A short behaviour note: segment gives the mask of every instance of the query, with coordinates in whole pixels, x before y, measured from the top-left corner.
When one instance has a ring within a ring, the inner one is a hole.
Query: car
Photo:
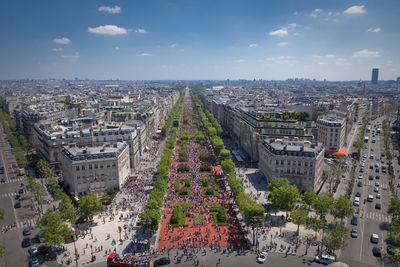
[[[359,181],[357,184],[358,187],[362,187],[363,185],[362,181]]]
[[[153,266],[160,266],[170,264],[170,259],[168,257],[164,257],[162,258],[161,258],[155,261],[154,262]]]
[[[360,168],[359,172],[362,173],[364,172],[364,168]]]
[[[371,195],[368,195],[367,200],[368,202],[372,202],[373,200],[373,195],[369,194]]]
[[[38,247],[38,251],[41,253],[47,253],[48,252],[50,248],[48,246],[44,245],[41,245]]]
[[[378,167],[376,170],[375,168],[375,172],[378,173],[380,172]]]
[[[372,235],[371,233],[371,237],[370,240],[372,243],[376,243],[376,245],[379,241],[379,236],[378,235],[373,233]]]
[[[358,207],[360,204],[360,202],[355,200],[353,203],[354,206]]]
[[[24,236],[29,235],[31,234],[30,229],[30,227],[25,227],[23,230],[23,234]]]
[[[14,208],[21,208],[21,203],[20,202],[16,202],[14,206]]]
[[[380,210],[381,208],[381,203],[376,203],[375,208]]]
[[[375,179],[380,179],[380,175],[377,175],[376,174]]]
[[[378,247],[373,247],[373,250],[372,251],[374,256],[379,257],[381,257],[382,256],[381,251],[382,250]]]
[[[379,168],[379,164],[377,163],[375,163],[375,167],[378,168]]]
[[[374,178],[371,174],[369,177],[369,180],[373,180]]]
[[[356,238],[358,237],[358,233],[357,229],[353,228],[351,232],[351,237]]]
[[[372,153],[370,156],[370,159],[373,159],[374,157],[374,155]]]
[[[377,199],[381,199],[381,194],[377,193],[376,196]]]
[[[375,186],[378,187],[379,187],[379,182],[377,181],[375,181]]]
[[[354,225],[358,225],[358,220],[357,216],[353,216],[352,221],[351,219],[351,224]]]
[[[379,188],[378,187],[374,187],[374,192],[379,192]]]
[[[359,191],[354,195],[357,197],[361,197],[361,193]]]
[[[22,194],[24,191],[21,187],[18,192],[20,194]]]
[[[373,165],[371,165],[370,164],[369,169],[373,169]]]
[[[15,200],[19,200],[21,196],[21,195],[18,194],[15,196]]]
[[[28,251],[30,255],[34,255],[38,253],[37,247],[33,246],[31,247],[30,247]]]
[[[366,166],[365,165],[365,163],[363,162],[359,165],[362,167]]]
[[[266,261],[267,257],[267,252],[261,252],[257,258],[257,262],[262,263],[264,263]]]
[[[386,169],[382,169],[382,173],[386,173],[387,172]]]
[[[23,248],[24,247],[27,247],[31,245],[31,239],[28,237],[27,237],[23,239],[21,244]]]
[[[29,266],[34,267],[35,267],[39,266],[39,262],[38,258],[34,257],[31,257],[29,260]]]
[[[363,179],[363,174],[359,174],[358,179]]]
[[[367,158],[367,154],[363,154],[363,157],[364,159]]]
[[[323,254],[321,255],[317,255],[315,258],[315,262],[321,263],[323,264],[327,264],[325,265],[335,262],[335,257],[331,255]]]

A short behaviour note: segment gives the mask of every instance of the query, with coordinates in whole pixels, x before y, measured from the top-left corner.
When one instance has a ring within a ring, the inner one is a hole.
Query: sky
[[[21,79],[72,78],[139,80],[200,80],[251,79],[284,80],[290,78],[308,78],[320,80],[370,80],[372,67],[380,68],[379,79],[390,80],[400,76],[400,1],[396,0],[243,0],[145,0],[14,0],[3,1],[0,18],[0,79]]]

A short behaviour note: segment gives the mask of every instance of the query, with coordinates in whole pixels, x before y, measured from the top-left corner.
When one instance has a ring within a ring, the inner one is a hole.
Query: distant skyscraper
[[[371,84],[377,84],[378,82],[378,78],[379,70],[378,68],[374,68],[373,70],[372,68],[372,75]]]

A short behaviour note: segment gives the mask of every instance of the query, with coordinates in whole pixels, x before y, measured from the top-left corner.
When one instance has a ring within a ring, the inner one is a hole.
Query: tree
[[[103,211],[103,206],[100,200],[96,196],[91,193],[88,193],[88,194],[80,199],[78,203],[79,207],[79,210],[84,219],[88,219],[92,220],[92,217]]]
[[[74,224],[76,219],[76,212],[74,207],[69,197],[65,194],[63,194],[63,196],[59,205],[59,212],[60,212],[62,217],[70,222],[70,224]]]
[[[161,214],[161,213],[160,209],[146,209],[145,211],[141,213],[141,223],[142,229],[147,230],[153,230],[153,231],[157,230]]]
[[[326,246],[333,251],[335,251],[344,247],[348,238],[349,234],[349,231],[343,222],[335,221],[331,224],[331,226],[327,231],[327,233],[323,239]]]
[[[47,179],[47,186],[48,190],[51,194],[55,194],[56,190],[60,188],[58,184],[58,180],[54,177],[52,176]]]
[[[28,182],[27,187],[31,192],[38,204],[42,206],[42,203],[44,198],[46,194],[46,191],[43,185],[39,183],[32,177],[28,176]],[[43,211],[43,208],[42,209]]]
[[[396,197],[394,197],[390,199],[390,202],[388,208],[388,214],[390,214],[392,216],[392,220],[396,220],[395,219],[400,217],[400,199]]]
[[[63,244],[67,241],[68,235],[70,230],[68,226],[65,222],[61,217],[58,212],[55,212],[50,209],[49,208],[43,216],[42,220],[39,223],[40,232],[42,232],[41,238],[47,245],[52,246],[59,246]]]
[[[331,214],[336,218],[340,218],[340,219],[342,223],[344,218],[352,216],[354,213],[353,205],[351,201],[346,197],[344,196],[340,196],[338,199],[334,200],[334,202],[331,210]]]
[[[292,217],[294,223],[297,224],[298,228],[297,231],[297,235],[299,235],[299,229],[300,225],[306,225],[309,213],[309,212],[306,206],[304,205],[296,209],[291,213],[291,217]]]
[[[317,195],[313,189],[312,187],[308,187],[306,191],[303,193],[302,198],[305,203],[310,207],[315,200],[317,196]]]
[[[235,169],[235,165],[231,159],[226,159],[228,160],[223,160],[221,163],[221,167],[223,171],[226,175],[233,174]]]
[[[316,198],[312,205],[315,211],[320,218],[324,218],[327,215],[331,208],[334,201],[334,199],[330,196],[326,194],[324,194],[316,197]]]
[[[40,159],[37,164],[37,168],[40,176],[42,178],[48,178],[52,177],[52,170],[50,164],[45,160]]]
[[[274,178],[268,185],[268,189],[269,191],[273,191],[275,188],[279,188],[283,186],[288,186],[290,185],[289,181],[285,178]]]
[[[220,151],[219,158],[220,162],[221,161],[223,160],[230,159],[231,154],[230,151],[231,150],[223,149]]]
[[[273,206],[278,207],[280,210],[288,212],[292,211],[294,209],[296,201],[298,200],[300,195],[299,194],[297,186],[293,185],[290,185],[288,180],[285,178],[278,178],[280,181],[275,182],[275,183],[267,188],[272,188],[272,190],[269,195],[268,199],[272,202]]]

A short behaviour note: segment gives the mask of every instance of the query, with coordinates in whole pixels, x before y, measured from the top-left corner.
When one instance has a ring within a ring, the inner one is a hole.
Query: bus
[[[368,136],[365,136],[364,138],[364,142],[367,143],[368,143],[369,139]]]

